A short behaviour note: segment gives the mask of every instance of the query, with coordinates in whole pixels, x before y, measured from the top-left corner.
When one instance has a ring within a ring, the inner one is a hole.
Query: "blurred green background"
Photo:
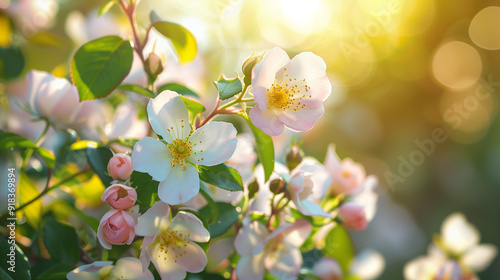
[[[311,51],[324,58],[334,91],[326,104],[326,113],[313,130],[303,134],[304,148],[307,154],[323,160],[329,143],[335,143],[341,158],[350,157],[364,165],[368,174],[376,174],[380,180],[378,213],[366,231],[353,233],[357,249],[372,248],[381,252],[386,259],[386,270],[380,279],[401,279],[404,264],[411,259],[423,254],[446,216],[454,212],[463,212],[481,233],[481,242],[500,245],[500,121],[497,116],[500,85],[500,1],[450,0],[227,0],[142,0],[138,8],[139,30],[147,29],[149,12],[154,9],[162,18],[185,25],[197,37],[203,70],[192,79],[198,79],[197,89],[208,96],[217,94],[211,83],[222,73],[232,77],[246,58],[276,46],[282,47],[292,56],[303,51]],[[78,45],[110,26],[96,22],[95,12],[105,1],[38,0],[30,1],[0,0],[2,61],[13,56],[4,50],[13,46],[19,48],[26,62],[21,73],[34,69],[49,71],[58,76],[67,76],[71,57]],[[115,22],[117,34],[127,34],[127,23],[116,6],[105,16]],[[498,256],[492,265],[478,276],[482,279],[500,279],[500,260]],[[16,79],[0,84],[2,93]],[[0,65],[3,74],[17,71]],[[439,141],[432,140],[433,133],[440,133]],[[26,5],[36,6],[33,13]],[[426,152],[417,144],[424,143]]]

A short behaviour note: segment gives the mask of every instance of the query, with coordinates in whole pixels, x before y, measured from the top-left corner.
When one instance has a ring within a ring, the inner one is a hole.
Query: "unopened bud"
[[[277,179],[275,179],[270,182],[270,189],[272,193],[277,194],[281,193],[285,190],[286,184],[286,182],[281,178]]]
[[[242,72],[244,75],[244,81],[245,85],[247,85],[251,84],[252,72],[253,69],[256,64],[261,61],[261,56],[252,56],[245,61],[242,66]]]
[[[156,54],[152,52],[145,61],[145,69],[146,71],[150,76],[155,77],[159,75],[163,70],[163,66],[161,58]]]
[[[302,161],[304,157],[304,153],[303,152],[298,145],[293,145],[289,151],[287,152],[285,160],[286,160],[287,167],[291,170],[295,169]]]

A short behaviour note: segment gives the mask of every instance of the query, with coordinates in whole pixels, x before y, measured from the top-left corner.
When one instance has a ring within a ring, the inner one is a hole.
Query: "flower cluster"
[[[478,279],[476,273],[486,269],[497,255],[497,247],[491,244],[479,244],[480,235],[476,228],[468,222],[463,214],[459,213],[454,213],[447,217],[443,223],[441,229],[441,234],[434,237],[434,243],[429,246],[427,256],[418,257],[407,264],[404,269],[404,273],[405,279],[410,280],[440,279],[442,280],[453,279],[462,280],[471,279],[469,280]]]

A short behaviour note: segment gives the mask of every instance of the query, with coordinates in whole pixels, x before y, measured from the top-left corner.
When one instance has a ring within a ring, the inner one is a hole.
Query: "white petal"
[[[367,250],[357,255],[351,267],[351,273],[356,275],[363,279],[369,280],[378,278],[383,271],[385,267],[385,261],[382,255],[375,251]]]
[[[463,214],[459,213],[454,213],[445,219],[441,228],[443,242],[447,249],[456,254],[462,254],[466,250],[470,248],[479,242],[479,233],[475,227],[468,222]]]
[[[127,103],[122,103],[116,110],[111,124],[108,128],[106,132],[109,139],[117,139],[121,137],[125,139],[141,139],[147,136],[148,132],[148,126],[146,121],[138,119],[138,113],[136,108],[133,104]]]
[[[269,233],[266,227],[262,224],[256,221],[254,221],[249,224],[241,227],[234,241],[234,245],[236,250],[241,256],[252,255],[252,251]]]
[[[116,263],[115,267],[111,271],[109,275],[115,277],[115,279],[140,280],[154,280],[154,276],[149,270],[143,271],[143,267],[141,263],[138,259],[130,257],[125,257],[119,259]]]
[[[284,111],[278,115],[278,119],[289,128],[295,131],[301,132],[309,130],[313,128],[315,123],[321,118],[325,111],[323,104],[318,107],[309,109],[302,109],[295,111]]]
[[[134,147],[131,157],[132,163],[132,168],[137,171],[147,173],[152,176],[153,179],[157,181],[162,181],[166,179],[171,169],[171,158],[172,156],[166,144],[150,137],[146,137],[137,142]]]
[[[311,95],[311,98],[305,98],[300,101],[307,106],[305,108],[314,108],[320,106],[329,96],[332,89],[331,84],[326,75],[326,65],[322,58],[310,52],[302,52],[290,60],[290,77],[300,80],[305,79],[307,84],[310,88],[306,93]]]
[[[319,201],[323,198],[327,191],[331,183],[331,177],[325,167],[315,159],[311,157],[305,157],[302,161],[294,170],[310,173],[310,178],[313,182],[313,187],[312,194],[309,196],[313,199]]]
[[[185,170],[178,164],[172,168],[169,174],[166,179],[159,184],[158,191],[159,198],[163,201],[169,204],[175,205],[187,202],[188,201],[198,194],[200,186],[199,176],[197,171],[195,167],[189,164],[186,165],[186,169]]]
[[[372,190],[376,186],[378,181],[376,177],[372,175],[368,176],[360,189],[363,191],[353,197],[353,201],[359,204],[364,206],[364,210],[366,217],[367,221],[371,221],[376,213],[376,206],[378,198],[378,194]]]
[[[171,230],[176,230],[182,232],[186,235],[190,234],[188,238],[196,242],[208,242],[210,238],[210,234],[204,226],[202,222],[196,216],[191,213],[180,211],[176,215],[172,220],[170,227]]]
[[[135,230],[136,235],[143,236],[154,236],[157,232],[168,229],[170,224],[170,209],[169,205],[163,202],[157,202],[141,216],[139,217],[136,225]]]
[[[185,246],[178,246],[173,244],[169,246],[169,250],[172,250],[173,255],[174,255],[178,265],[183,269],[189,272],[194,273],[198,273],[202,271],[205,267],[207,263],[207,258],[202,248],[198,245],[194,243],[189,241]]]
[[[330,174],[334,174],[340,172],[341,168],[341,163],[340,159],[336,153],[334,144],[329,144],[326,156],[324,163],[325,166],[330,173]]]
[[[139,258],[143,267],[143,271],[148,269],[151,260],[150,258],[151,252],[154,250],[150,246],[156,238],[156,234],[155,236],[145,236],[142,243],[141,248],[140,256]]]
[[[277,136],[281,134],[284,130],[284,126],[282,122],[278,118],[276,111],[273,109],[262,111],[258,106],[254,106],[250,111],[249,115],[251,120],[253,124],[264,132],[268,135],[273,136]]]
[[[241,257],[236,266],[236,274],[238,280],[249,280],[264,279],[264,263],[263,254],[258,255],[245,255]]]
[[[294,224],[285,235],[283,242],[287,244],[289,244],[296,248],[298,248],[303,245],[303,244],[310,234],[312,229],[312,225],[306,220],[297,220]]]
[[[493,260],[497,254],[497,248],[493,245],[487,244],[483,244],[475,247],[465,252],[461,259],[461,263],[470,269],[476,272],[479,272],[487,268]]]
[[[93,280],[98,279],[103,276],[105,270],[109,269],[113,266],[113,262],[109,261],[96,261],[96,262],[78,267],[72,271],[67,274],[66,276],[68,280]],[[103,270],[101,269],[106,268]]]
[[[299,273],[303,261],[302,256],[298,248],[288,246],[282,251],[275,252],[265,258],[265,267],[272,275],[278,279],[295,279]]]
[[[159,245],[152,250],[152,261],[156,268],[162,280],[181,280],[186,278],[186,271],[182,268],[175,262],[175,258],[172,251],[168,249],[168,252],[160,251]]]
[[[414,280],[433,279],[438,271],[438,270],[442,263],[436,262],[432,258],[426,257],[419,257],[406,264],[404,268],[404,276],[405,280]]]
[[[207,253],[207,260],[208,258],[207,269],[209,271],[214,271],[218,270],[219,266],[223,266],[223,262],[228,259],[229,256],[234,253],[234,247],[233,242],[234,242],[233,238],[224,238],[222,239],[217,239],[215,242],[211,243]]]
[[[273,84],[276,77],[276,73],[288,64],[290,60],[286,52],[281,49],[276,47],[269,51],[266,55],[262,62],[258,64],[253,68],[252,81],[252,93],[254,94],[256,102],[258,103],[260,108],[263,110],[267,109],[267,97],[265,96],[267,91],[271,86]]]
[[[192,141],[194,146],[192,151],[190,160],[196,164],[208,166],[213,166],[224,162],[230,159],[236,148],[237,142],[236,137],[237,131],[231,123],[213,121],[197,129],[190,137],[190,141]]]
[[[167,90],[162,92],[156,97],[150,100],[147,107],[149,121],[154,131],[158,134],[162,136],[165,141],[172,144],[172,140],[178,138],[184,139],[188,136],[191,129],[189,124],[188,111],[181,97],[175,92]]]
[[[301,200],[296,202],[295,200],[293,201],[298,210],[303,214],[309,216],[319,216],[328,218],[332,218],[331,214],[325,212],[320,205],[312,201],[305,199],[306,200]]]

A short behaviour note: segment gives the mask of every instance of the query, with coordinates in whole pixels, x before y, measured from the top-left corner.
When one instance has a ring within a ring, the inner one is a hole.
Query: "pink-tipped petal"
[[[192,240],[196,242],[208,242],[210,238],[210,234],[204,226],[202,222],[196,216],[191,213],[181,211],[172,219],[170,227],[171,230],[175,230],[179,232],[183,232],[185,236],[189,235],[188,239]]]
[[[278,116],[275,110],[268,110],[262,111],[258,106],[254,106],[250,111],[249,115],[251,120],[253,124],[264,132],[268,135],[273,136],[277,136],[281,134],[284,130],[284,126],[282,122],[278,118]]]
[[[315,123],[321,118],[325,111],[324,107],[321,104],[319,107],[308,109],[302,109],[295,111],[284,111],[278,115],[278,120],[292,130],[300,132],[307,131],[313,128]]]
[[[172,252],[176,257],[177,264],[183,269],[189,272],[194,273],[198,273],[202,271],[205,267],[207,263],[207,258],[202,248],[198,245],[192,242],[187,242],[189,243],[183,244],[187,246],[169,246],[169,250],[172,250]]]
[[[172,250],[168,250],[168,252],[160,250],[159,246],[156,246],[152,252],[152,261],[156,268],[162,280],[181,280],[186,278],[186,270],[180,267],[175,261],[175,257],[173,254]]]

